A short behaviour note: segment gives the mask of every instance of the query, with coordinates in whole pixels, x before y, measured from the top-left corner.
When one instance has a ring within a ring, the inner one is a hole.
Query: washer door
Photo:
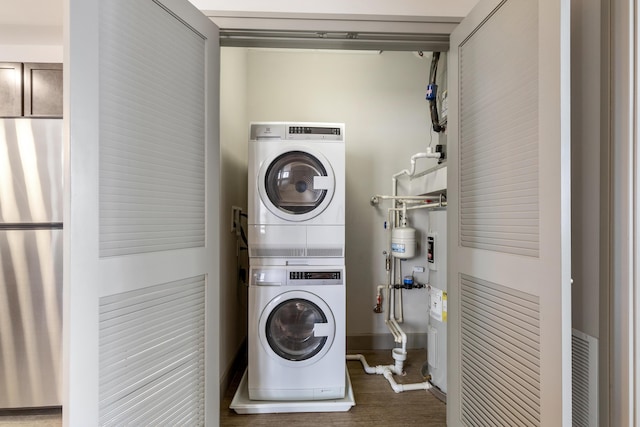
[[[320,298],[314,294],[302,291],[290,291],[282,294],[270,301],[261,314],[259,327],[261,344],[272,357],[285,365],[298,367],[310,365],[321,359],[332,346],[335,336],[335,320],[329,306]]]
[[[264,163],[259,174],[258,186],[262,201],[272,213],[283,219],[291,221],[302,221],[310,219],[322,213],[331,201],[335,187],[335,177],[330,164],[321,154],[302,149],[285,152]]]

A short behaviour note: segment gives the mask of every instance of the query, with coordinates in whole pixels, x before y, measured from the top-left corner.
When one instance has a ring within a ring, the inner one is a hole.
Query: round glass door
[[[264,192],[272,207],[272,212],[286,219],[301,220],[310,218],[322,212],[330,201],[333,194],[333,182],[329,185],[328,180],[334,180],[331,172],[319,158],[308,152],[300,151],[290,151],[276,157],[269,165],[264,174]]]
[[[270,347],[278,356],[290,361],[303,361],[311,358],[318,354],[327,343],[327,336],[315,336],[314,331],[316,323],[327,323],[327,318],[320,308],[312,302],[301,298],[287,300],[277,305],[270,314],[265,325],[265,332],[267,341]]]

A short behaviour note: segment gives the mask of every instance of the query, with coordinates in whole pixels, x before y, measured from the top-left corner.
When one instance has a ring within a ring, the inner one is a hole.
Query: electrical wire
[[[440,123],[437,106],[437,95],[429,99],[429,105],[431,116],[432,125],[435,132],[442,132],[446,129]],[[431,69],[430,67],[429,86],[434,88],[434,92],[437,88],[436,83],[437,69],[440,56],[440,52],[434,52],[432,58]]]
[[[236,243],[237,247],[236,256],[236,297],[239,305],[245,312],[248,308],[248,299],[247,294],[249,277],[248,276],[249,270],[248,243],[246,234],[242,222],[242,217],[248,218],[247,214],[240,212],[240,219],[239,224],[233,223],[239,229],[242,242],[239,241],[237,233],[236,236]]]
[[[240,250],[248,250],[248,239],[246,233],[241,221],[240,224],[236,224],[234,220],[234,226],[240,229],[240,236],[245,246],[244,247],[240,247]],[[240,217],[248,218],[248,216],[246,213],[240,212]]]

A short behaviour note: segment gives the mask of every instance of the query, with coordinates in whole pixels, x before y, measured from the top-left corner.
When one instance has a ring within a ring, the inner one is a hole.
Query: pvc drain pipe
[[[400,375],[404,375],[403,366],[404,360],[406,360],[406,352],[401,351],[403,349],[395,348],[392,351],[392,355],[395,360],[395,365],[380,365],[373,367],[368,364],[363,354],[346,355],[346,360],[360,361],[366,374],[375,374],[382,375],[386,378],[394,392],[398,393],[406,391],[417,390],[428,390],[433,386],[427,381],[422,383],[404,384],[398,384],[393,377],[394,374]]]

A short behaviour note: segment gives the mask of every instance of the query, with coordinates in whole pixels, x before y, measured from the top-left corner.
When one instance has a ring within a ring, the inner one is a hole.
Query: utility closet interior
[[[345,168],[333,170],[338,180],[343,173],[346,190],[343,201],[331,201],[344,205],[346,317],[346,349],[424,349],[424,375],[432,377],[439,388],[446,394],[446,210],[446,159],[438,160],[446,150],[446,53],[434,62],[432,52],[382,51],[373,50],[271,49],[223,47],[221,53],[221,142],[223,187],[227,189],[228,203],[246,210],[246,189],[255,183],[225,177],[240,176],[247,166],[248,122],[344,123]],[[223,355],[229,370],[239,348],[247,337],[246,284],[229,274],[223,298],[231,303],[223,307],[223,324],[237,326],[221,337],[230,354]],[[392,252],[391,225],[397,214],[399,227],[403,218],[405,227],[412,230],[413,249],[402,254]],[[245,251],[236,252],[232,245],[225,253],[229,265],[236,263],[242,268],[238,278],[247,277]],[[437,79],[439,93],[431,101],[426,99],[430,78]],[[433,131],[431,102],[441,111],[437,125],[442,132]],[[431,351],[431,370],[427,366],[427,345]],[[390,333],[390,316],[395,324]],[[393,200],[396,195],[409,198]],[[258,162],[248,167],[259,168]],[[394,363],[389,350],[389,363]],[[393,272],[386,271],[393,263]]]

